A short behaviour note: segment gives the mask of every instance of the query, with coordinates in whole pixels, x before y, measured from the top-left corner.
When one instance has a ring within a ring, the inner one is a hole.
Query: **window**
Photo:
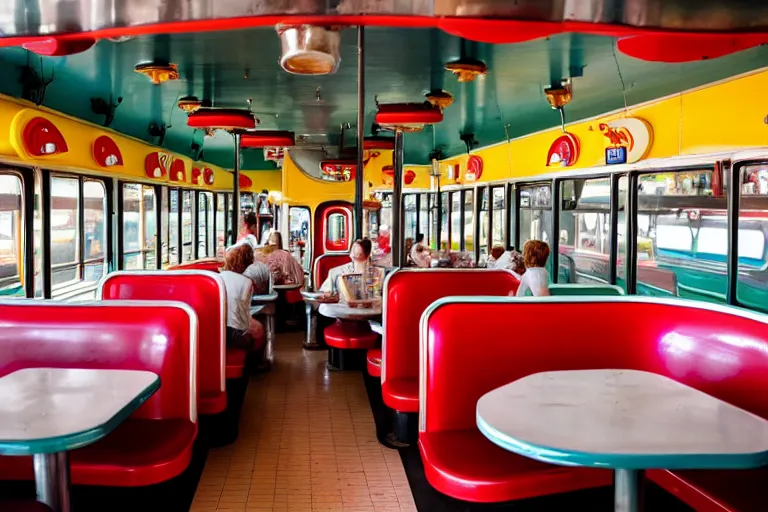
[[[583,179],[563,181],[561,185],[560,194],[561,201],[558,266],[559,283],[610,283],[610,178],[600,178],[587,180]]]
[[[78,243],[79,209],[80,205],[79,178],[57,177],[51,177],[51,206],[50,227],[51,249],[52,281],[53,287],[68,283],[76,282],[79,277],[78,267],[77,263],[80,257]]]
[[[310,210],[306,207],[295,207],[291,206],[289,210],[289,218],[290,232],[289,251],[292,252],[299,262],[301,262],[304,269],[309,271],[311,266],[310,229]]]
[[[492,222],[491,247],[499,245],[506,246],[506,225],[505,221],[506,217],[506,195],[504,186],[491,188],[492,204],[491,202]]]
[[[411,239],[415,241],[415,239],[417,232],[417,219],[418,215],[417,208],[417,196],[414,194],[403,195],[404,211],[404,240]]]
[[[216,257],[224,257],[226,248],[228,244],[228,240],[226,239],[228,220],[225,213],[226,203],[226,194],[218,193],[217,195],[216,214]]]
[[[525,242],[532,239],[540,240],[551,244],[552,231],[551,190],[551,186],[547,184],[520,188],[520,215],[519,236],[520,248],[524,247]],[[551,275],[552,256],[547,264],[547,268]]]
[[[198,257],[203,258],[213,255],[213,215],[212,194],[208,192],[198,192]]]
[[[331,251],[335,252],[348,250],[349,211],[344,210],[342,214],[339,210],[326,214],[326,236],[325,247],[326,251]]]
[[[739,274],[737,288],[737,300],[743,306],[768,312],[768,304],[765,299],[768,291],[768,255],[766,251],[766,240],[768,236],[768,162],[746,165],[741,169],[742,181],[739,217],[738,248]],[[712,250],[722,245],[718,244]]]
[[[464,193],[463,213],[464,217],[464,250],[469,253],[470,259],[474,260],[475,240],[475,236],[474,229],[475,225],[474,208],[474,190],[466,190]],[[482,243],[483,238],[482,234],[480,238]]]
[[[193,197],[192,192],[188,190],[184,190],[182,193],[182,241],[183,247],[182,258],[182,262],[193,261]]]
[[[727,214],[725,197],[714,197],[712,187],[712,171],[707,169],[649,174],[639,176],[638,187],[637,293],[642,295],[661,296],[678,295],[685,298],[715,302],[724,302],[727,283],[726,253],[727,249]]]
[[[424,244],[429,247],[433,240],[433,232],[432,223],[430,220],[430,216],[432,212],[430,209],[430,202],[433,200],[434,194],[420,194],[419,201],[419,231],[425,236]]]
[[[83,280],[87,282],[97,282],[103,277],[105,269],[106,243],[106,215],[105,208],[106,192],[102,182],[88,180],[84,180],[83,188],[84,202],[84,225],[85,235]]]
[[[458,191],[450,193],[450,251],[460,251],[462,242],[460,238],[461,234],[461,192]]]
[[[0,297],[24,297],[24,290],[22,280],[22,267],[24,260],[24,228],[22,182],[19,176],[12,174],[0,174]]]
[[[155,191],[153,186],[143,185],[132,183],[124,183],[123,189],[123,269],[156,269],[156,210]]]

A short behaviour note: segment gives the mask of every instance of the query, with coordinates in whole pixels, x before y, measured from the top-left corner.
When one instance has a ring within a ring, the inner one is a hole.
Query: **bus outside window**
[[[22,269],[23,241],[23,223],[22,206],[23,200],[21,179],[17,176],[12,174],[0,174],[0,297],[24,297],[21,275]]]
[[[738,250],[739,273],[737,287],[737,299],[740,304],[750,308],[768,312],[768,305],[765,299],[768,288],[768,253],[766,252],[768,235],[768,161],[744,166],[741,170],[742,180],[739,217]]]

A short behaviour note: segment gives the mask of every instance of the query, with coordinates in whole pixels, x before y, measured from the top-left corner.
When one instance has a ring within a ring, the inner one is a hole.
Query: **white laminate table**
[[[160,384],[159,377],[153,372],[126,370],[76,369],[30,368],[15,371],[0,378],[0,455],[33,455],[38,499],[47,504],[56,512],[69,512],[69,470],[68,451],[90,445],[109,434],[157,390]]]
[[[487,393],[477,402],[476,419],[479,430],[491,441],[506,450],[544,462],[565,465],[609,468],[615,470],[615,511],[634,512],[642,508],[642,482],[644,469],[744,469],[768,465],[768,421],[704,393],[660,375],[635,370],[578,370],[537,373],[523,378]]]
[[[319,306],[318,310],[321,315],[331,318],[335,318],[343,320],[358,321],[365,321],[377,317],[382,315],[382,309],[380,305],[376,307],[366,308],[354,308],[342,303],[324,303]]]

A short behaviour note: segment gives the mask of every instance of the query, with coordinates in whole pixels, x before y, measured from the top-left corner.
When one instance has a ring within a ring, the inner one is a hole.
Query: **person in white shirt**
[[[494,245],[491,250],[491,254],[488,258],[486,265],[486,268],[490,269],[501,268],[505,268],[498,266],[498,260],[504,255],[505,251],[503,245]]]
[[[231,246],[227,248],[227,253],[228,252],[237,247],[244,245],[248,245],[252,251],[262,246],[261,245],[257,236],[258,227],[257,229],[258,222],[256,214],[252,212],[250,212],[243,217],[243,227],[237,242]]]
[[[353,242],[350,252],[350,256],[351,262],[331,269],[329,271],[327,279],[320,285],[319,291],[329,294],[336,294],[339,290],[339,286],[338,281],[341,276],[349,274],[365,274],[371,265],[370,256],[372,249],[372,242],[368,239],[360,239]],[[379,283],[383,281],[384,273],[382,268],[373,266],[373,270],[378,276]]]
[[[424,243],[424,234],[418,232],[415,243],[411,249],[410,254],[411,259],[418,268],[429,268],[431,264],[431,255],[429,250]]]
[[[525,243],[523,250],[523,259],[525,266],[525,273],[522,275],[520,285],[517,291],[516,296],[520,297],[525,296],[528,291],[534,296],[549,296],[549,274],[545,267],[550,253],[550,249],[547,243],[539,240],[530,240]]]
[[[227,347],[248,349],[257,348],[264,340],[264,329],[261,323],[252,318],[250,312],[251,299],[253,292],[253,281],[242,274],[254,261],[253,250],[245,244],[228,251],[224,268],[220,273],[225,285],[227,297],[227,328],[226,343]]]

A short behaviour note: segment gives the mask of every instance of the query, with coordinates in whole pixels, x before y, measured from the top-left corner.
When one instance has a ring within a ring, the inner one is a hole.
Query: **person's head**
[[[257,226],[258,223],[256,214],[253,212],[248,212],[243,218],[243,222],[247,232],[251,234],[257,234],[258,229]]]
[[[227,252],[225,263],[224,270],[228,270],[236,273],[241,274],[254,262],[254,256],[252,248],[247,243],[234,248]]]
[[[550,253],[550,249],[547,243],[539,240],[530,240],[525,243],[523,250],[523,262],[527,268],[538,267],[545,267]]]
[[[425,237],[423,233],[418,233],[416,236],[415,243],[419,244],[424,242],[424,239]]]
[[[353,262],[363,262],[367,260],[370,256],[372,249],[372,244],[370,240],[365,238],[356,240],[352,245],[350,252],[350,257]]]
[[[503,246],[501,245],[494,245],[491,251],[491,255],[494,259],[498,260],[504,253],[505,251]]]
[[[272,231],[268,239],[268,245],[274,246],[278,249],[283,249],[283,242],[281,233],[278,231]]]
[[[265,256],[267,256],[278,250],[278,246],[274,245],[267,244],[258,250]]]

